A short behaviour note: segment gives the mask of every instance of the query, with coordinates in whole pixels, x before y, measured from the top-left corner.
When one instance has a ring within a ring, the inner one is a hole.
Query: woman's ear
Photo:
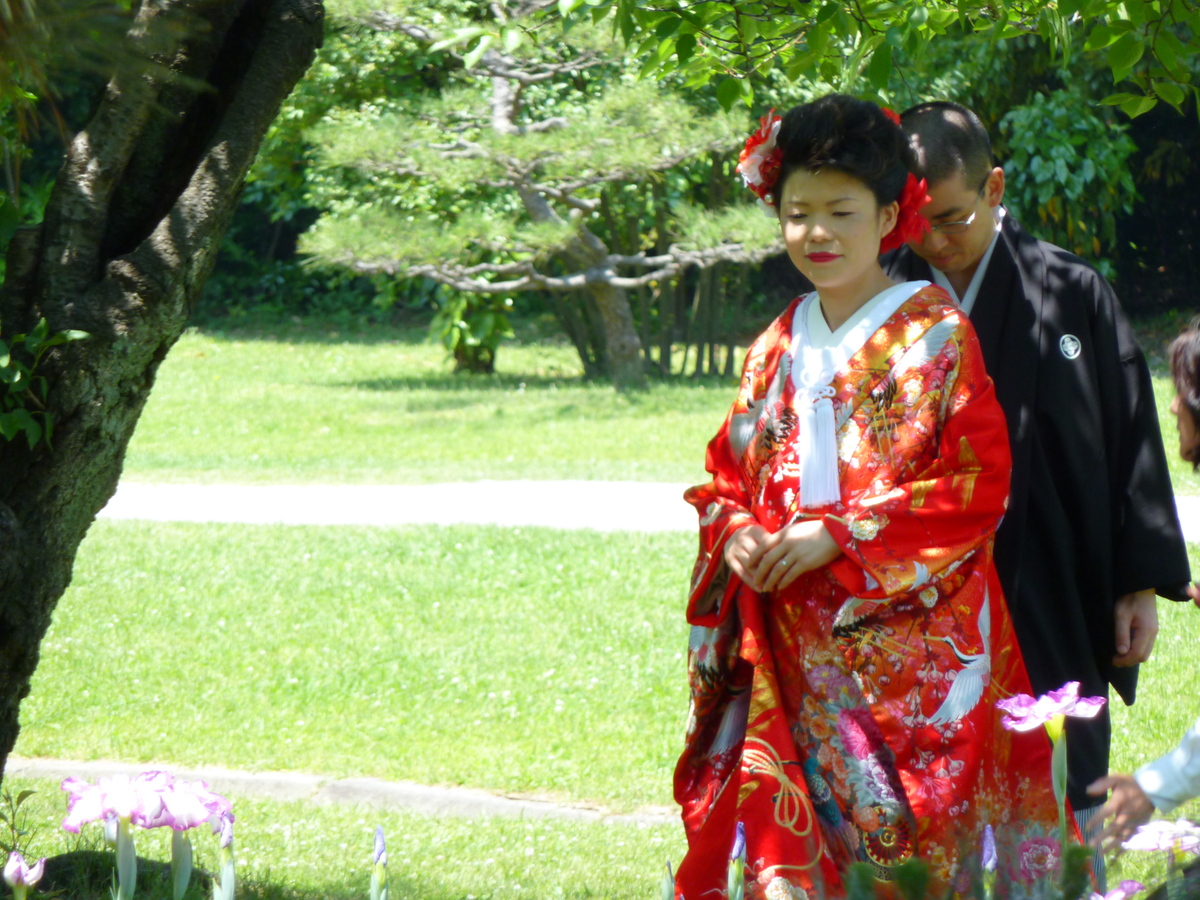
[[[887,235],[896,227],[898,220],[899,204],[897,200],[879,209],[880,236],[881,240]]]

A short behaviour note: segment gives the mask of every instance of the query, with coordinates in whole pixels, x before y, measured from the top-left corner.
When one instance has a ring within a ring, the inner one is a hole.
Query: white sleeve
[[[1200,720],[1197,721],[1174,750],[1138,769],[1133,775],[1139,785],[1160,812],[1167,814],[1186,801],[1200,794]]]

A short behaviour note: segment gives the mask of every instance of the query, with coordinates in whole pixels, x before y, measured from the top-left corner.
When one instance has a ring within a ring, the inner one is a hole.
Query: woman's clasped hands
[[[760,593],[771,593],[783,590],[804,573],[821,567],[834,560],[842,551],[819,518],[794,522],[773,534],[757,523],[739,529],[724,545],[724,558],[731,569],[749,586]]]

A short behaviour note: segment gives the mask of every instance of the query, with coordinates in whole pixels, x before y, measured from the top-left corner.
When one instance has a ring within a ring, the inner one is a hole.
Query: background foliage
[[[313,315],[344,323],[425,321],[458,368],[490,368],[517,320],[548,315],[574,345],[589,379],[604,372],[606,342],[601,313],[593,302],[523,286],[489,295],[403,274],[412,264],[505,264],[543,257],[548,278],[570,271],[546,255],[582,222],[612,253],[627,257],[717,246],[733,237],[752,250],[776,240],[771,223],[756,212],[732,169],[740,142],[766,107],[784,108],[833,89],[851,90],[901,109],[925,99],[952,97],[976,109],[989,127],[1007,177],[1007,204],[1032,231],[1096,263],[1134,312],[1193,304],[1199,275],[1192,247],[1200,206],[1192,170],[1200,134],[1192,101],[1172,103],[1177,91],[1193,96],[1195,13],[1190,2],[1012,4],[999,11],[978,3],[901,5],[661,3],[652,10],[630,2],[492,3],[469,0],[335,0],[321,57],[284,108],[264,146],[195,321],[268,321]],[[601,55],[599,64],[524,89],[524,121],[596,119],[597,103],[642,113],[630,131],[666,136],[723,121],[721,150],[696,153],[661,171],[648,170],[648,142],[625,141],[597,156],[595,127],[536,135],[521,152],[553,157],[545,170],[560,179],[586,163],[611,179],[582,191],[596,210],[569,225],[531,227],[517,200],[476,162],[423,159],[412,138],[423,129],[458,136],[480,126],[489,86],[467,70],[489,52],[544,60],[564,46]],[[629,291],[628,304],[646,369],[654,374],[730,374],[738,362],[732,348],[760,329],[804,284],[784,259],[687,267]],[[0,80],[0,127],[8,167],[0,205],[0,246],[16,223],[39,220],[66,135],[85,117],[98,86],[87,65],[48,77],[22,75],[14,55]],[[441,42],[419,41],[394,26],[400,21],[439,31]]]

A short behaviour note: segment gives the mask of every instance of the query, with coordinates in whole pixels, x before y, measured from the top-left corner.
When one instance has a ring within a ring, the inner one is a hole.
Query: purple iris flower
[[[386,866],[387,862],[386,845],[384,831],[382,826],[377,826],[374,839],[374,864]]]
[[[80,779],[68,778],[62,782],[62,789],[70,793],[68,812],[62,824],[64,829],[73,833],[78,833],[82,825],[113,815],[120,819],[145,827],[155,827],[159,824],[163,813],[162,801],[158,791],[149,785],[123,775],[118,775],[107,778],[101,778],[95,786]]]
[[[1125,880],[1116,888],[1103,895],[1095,892],[1092,893],[1090,900],[1125,900],[1141,892],[1146,890],[1145,884],[1132,880]]]
[[[1127,850],[1196,852],[1200,850],[1200,828],[1185,819],[1180,819],[1173,823],[1159,820],[1142,825],[1122,846]]]
[[[65,830],[78,834],[83,824],[113,817],[144,828],[170,827],[177,831],[185,831],[215,819],[214,834],[220,833],[220,818],[234,819],[231,803],[225,798],[211,791],[203,781],[189,782],[177,780],[168,772],[148,771],[131,778],[121,775],[99,779],[96,786],[77,778],[66,778],[61,787],[70,794],[67,815],[62,824]]]
[[[990,873],[996,871],[998,860],[993,826],[989,824],[984,827],[982,855],[982,866],[985,871]]]
[[[192,791],[186,783],[177,782],[169,789],[163,791],[160,795],[164,809],[162,825],[168,825],[176,831],[187,831],[207,822],[213,814],[213,810],[203,802],[202,797]]]
[[[744,861],[746,845],[745,830],[744,822],[739,821],[736,825],[736,830],[734,843],[730,853],[730,860],[736,860],[740,859]]]
[[[1018,694],[1011,698],[997,701],[996,706],[1008,714],[1001,719],[1004,727],[1016,731],[1029,731],[1049,723],[1057,716],[1068,716],[1084,718],[1094,718],[1106,704],[1106,697],[1079,697],[1080,682],[1069,682],[1059,689],[1036,698],[1025,694]]]
[[[40,859],[33,867],[28,866],[19,852],[12,851],[3,871],[3,876],[6,883],[15,890],[19,888],[29,888],[36,884],[44,874],[45,858]]]

